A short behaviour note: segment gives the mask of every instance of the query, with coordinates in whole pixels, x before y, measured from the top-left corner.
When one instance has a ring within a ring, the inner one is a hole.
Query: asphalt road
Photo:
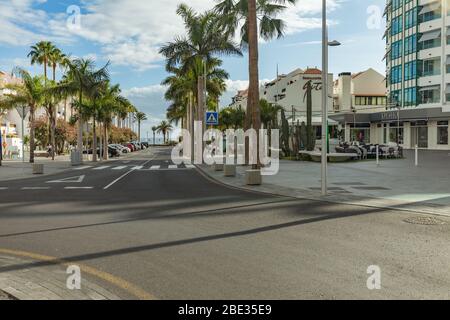
[[[450,298],[450,221],[442,225],[428,226],[408,223],[404,220],[416,216],[412,213],[277,197],[232,189],[209,180],[195,169],[172,166],[168,150],[159,148],[145,151],[128,159],[75,170],[48,177],[0,183],[0,249],[34,253],[90,266],[118,277],[138,286],[157,299],[367,299]],[[367,270],[372,264],[381,268],[381,290],[368,290],[367,285]],[[98,280],[106,287],[125,298],[137,297],[107,281]],[[40,268],[37,260],[31,267]]]

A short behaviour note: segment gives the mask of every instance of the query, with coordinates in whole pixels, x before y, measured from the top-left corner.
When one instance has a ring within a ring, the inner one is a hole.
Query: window
[[[428,76],[439,75],[440,73],[440,59],[439,58],[437,59],[424,60],[423,62],[423,66],[421,76]]]
[[[402,15],[400,15],[392,20],[391,33],[391,35],[395,35],[401,32],[402,31],[403,19]]]
[[[415,87],[411,87],[413,88],[408,88],[404,90],[404,105],[407,106],[413,106],[417,105],[417,88]]]
[[[391,70],[390,78],[390,82],[391,84],[400,83],[402,80],[402,66],[400,65],[398,66],[394,66]]]
[[[405,50],[404,48],[405,54],[409,54],[414,53],[417,51],[417,34],[415,34],[411,36],[405,38]]]
[[[426,90],[423,90],[421,93],[421,103],[425,104],[434,103],[439,103],[440,101],[440,90],[438,89],[430,89]]]
[[[416,79],[417,77],[417,61],[411,61],[413,62],[406,63],[405,66],[405,80],[409,80]]]
[[[395,10],[396,10],[402,6],[402,4],[403,0],[393,0],[392,3],[392,9]]]
[[[391,59],[396,59],[402,56],[402,47],[403,41],[401,40],[399,41],[397,41],[392,44],[391,57]]]
[[[413,9],[406,12],[405,17],[405,28],[407,29],[413,27],[417,25],[417,14],[418,12],[417,7]]]
[[[448,126],[449,122],[447,121],[440,121],[439,123],[438,121],[437,143],[439,145],[447,145],[449,144],[448,131]]]
[[[400,106],[402,103],[402,99],[401,90],[395,90],[391,92],[390,97],[390,103],[395,104],[397,104],[397,102]]]

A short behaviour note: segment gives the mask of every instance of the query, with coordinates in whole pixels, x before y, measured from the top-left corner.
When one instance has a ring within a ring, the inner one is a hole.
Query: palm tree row
[[[217,56],[224,55],[235,55],[242,56],[243,49],[248,49],[249,64],[249,79],[248,102],[244,125],[245,129],[253,128],[258,131],[261,127],[262,116],[260,107],[258,62],[259,64],[258,37],[267,41],[275,37],[279,38],[283,36],[286,27],[284,21],[276,17],[283,11],[287,9],[287,5],[295,5],[298,0],[219,0],[216,6],[211,10],[198,14],[185,5],[179,5],[177,12],[183,19],[187,36],[177,38],[172,42],[162,47],[160,51],[167,59],[167,71],[173,74],[162,83],[167,86],[166,99],[172,102],[168,110],[168,120],[176,122],[182,120],[186,121],[185,127],[192,131],[190,124],[193,112],[196,120],[203,121],[205,105],[214,105],[225,90],[224,80],[228,78],[228,74],[223,69],[213,70],[221,66],[222,62]],[[220,114],[226,122],[221,126],[235,126],[243,111],[226,110]],[[241,40],[240,45],[236,45],[232,40],[239,34]],[[204,91],[207,92],[209,102],[205,100]],[[273,121],[262,120],[268,125]]]
[[[91,121],[93,129],[93,161],[97,161],[97,146],[98,134],[97,129],[100,123],[103,129],[99,136],[103,142],[103,154],[107,158],[108,133],[111,128],[114,116],[122,120],[135,113],[140,128],[141,122],[147,119],[146,115],[135,108],[130,101],[121,95],[120,85],[111,85],[108,69],[109,63],[97,70],[93,60],[87,59],[70,59],[50,42],[41,42],[31,47],[29,55],[32,64],[39,64],[44,66],[44,76],[32,76],[26,70],[19,68],[14,68],[14,74],[22,80],[20,85],[7,85],[12,93],[4,96],[0,101],[0,109],[8,109],[25,105],[30,107],[30,163],[34,162],[35,139],[34,128],[36,110],[44,107],[48,116],[53,160],[56,152],[55,139],[56,115],[56,106],[63,101],[67,104],[67,98],[72,97],[72,108],[78,112],[71,120],[78,124],[77,149],[81,155],[83,151],[83,130],[85,122]],[[56,81],[56,70],[59,66],[63,69],[64,73],[60,81]],[[52,80],[47,79],[48,67],[52,68]]]

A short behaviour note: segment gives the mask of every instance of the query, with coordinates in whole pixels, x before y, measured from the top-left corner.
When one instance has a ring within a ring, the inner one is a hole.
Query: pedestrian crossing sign
[[[207,112],[206,115],[206,125],[212,125],[214,126],[219,125],[219,116],[218,112]]]

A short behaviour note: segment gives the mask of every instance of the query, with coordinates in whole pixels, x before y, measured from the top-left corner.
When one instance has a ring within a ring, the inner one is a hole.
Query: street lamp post
[[[329,42],[328,39],[326,0],[322,0],[322,156],[321,162],[322,166],[321,171],[321,177],[322,195],[325,196],[328,194],[328,184],[327,180],[328,178],[327,174],[328,168],[328,149],[327,145],[328,135],[328,46],[337,46],[342,45],[337,41],[333,41]]]

